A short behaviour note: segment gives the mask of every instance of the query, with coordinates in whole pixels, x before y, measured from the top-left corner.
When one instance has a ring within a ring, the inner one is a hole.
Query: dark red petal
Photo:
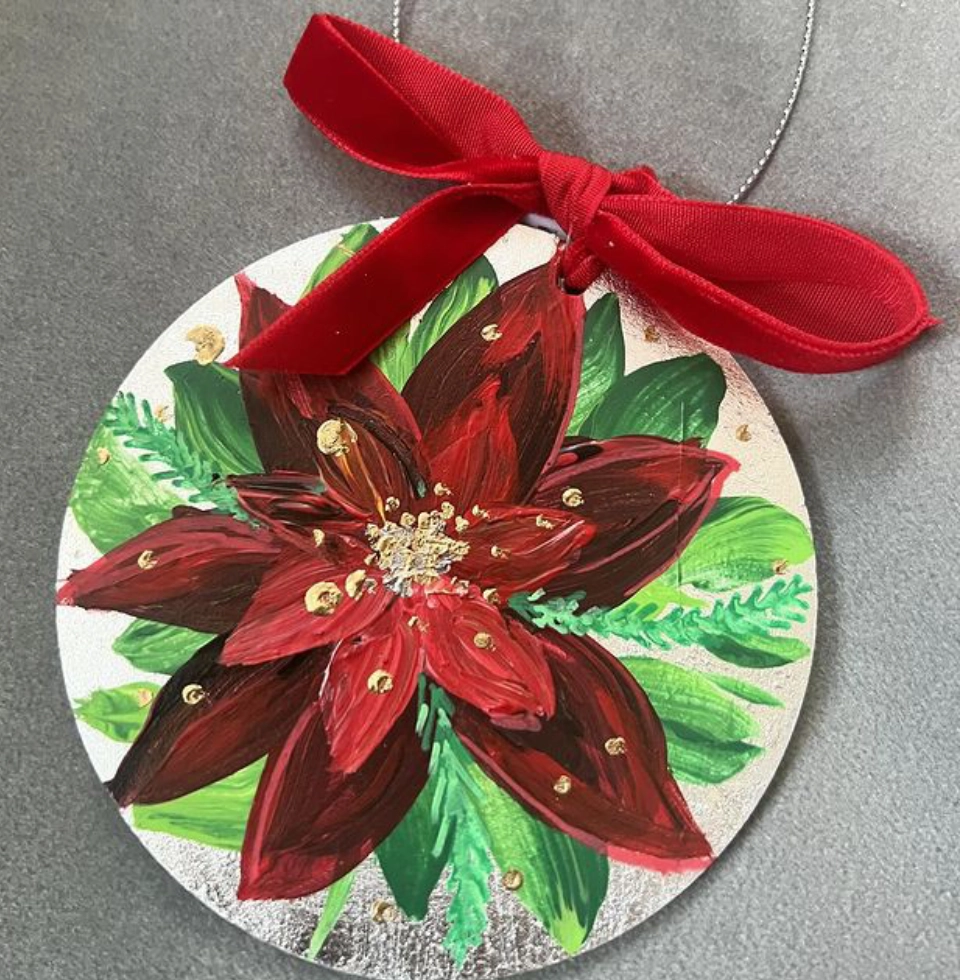
[[[257,522],[267,525],[276,535],[297,546],[311,550],[317,546],[314,532],[318,530],[338,534],[362,534],[364,527],[357,517],[347,514],[324,490],[320,477],[316,474],[291,473],[279,471],[269,474],[257,474],[229,477],[226,482],[237,491],[238,502]]]
[[[296,898],[322,890],[357,866],[399,823],[424,786],[427,776],[427,758],[415,729],[416,706],[413,701],[391,731],[358,771],[348,774],[331,770],[322,708],[318,702],[305,711],[282,748],[271,755],[260,783],[249,820],[241,858],[241,879],[238,895],[240,899],[277,899]]]
[[[469,527],[460,535],[470,546],[470,551],[456,566],[457,575],[477,584],[482,588],[495,587],[501,602],[517,591],[532,591],[556,576],[574,560],[596,532],[591,523],[580,514],[548,508],[491,506],[477,514],[468,512]]]
[[[570,489],[579,490],[584,502],[574,510],[596,526],[596,535],[582,550],[577,560],[544,587],[550,596],[585,592],[584,605],[617,605],[677,559],[716,501],[726,477],[739,466],[733,459],[689,443],[678,443],[653,437],[627,436],[599,442],[579,439],[568,441],[551,469],[543,476],[532,502],[543,507],[563,507],[563,494]]]
[[[302,711],[316,696],[328,658],[327,650],[314,651],[304,656],[254,667],[224,667],[217,662],[224,642],[220,637],[206,645],[170,678],[156,698],[144,728],[124,758],[109,788],[119,804],[158,803],[182,796],[227,776],[278,748]]]
[[[543,647],[552,670],[557,693],[557,713],[536,732],[506,731],[491,725],[482,713],[464,703],[457,705],[453,720],[456,731],[487,773],[533,814],[557,829],[618,860],[666,872],[703,868],[711,859],[711,847],[695,823],[667,765],[665,741],[660,722],[639,686],[618,660],[589,638],[542,632]],[[605,745],[609,739],[623,738],[624,754],[610,754]],[[564,776],[571,782],[567,792],[557,792],[557,782]]]
[[[329,744],[331,770],[355,772],[383,740],[413,697],[421,671],[420,632],[402,620],[402,604],[396,601],[390,608],[389,614],[382,617],[361,634],[340,644],[335,650],[321,698]]]
[[[324,377],[275,372],[241,371],[241,389],[256,445],[267,470],[319,472],[328,487],[328,493],[342,505],[360,514],[382,514],[385,498],[395,496],[406,506],[425,485],[417,450],[419,431],[405,402],[373,363],[368,361],[343,377]],[[244,276],[236,277],[242,306],[241,339],[244,343],[256,335],[287,307]],[[317,447],[318,427],[330,420],[339,420],[350,427],[344,430],[344,453],[326,454]]]
[[[479,597],[432,593],[423,597],[419,611],[425,629],[422,636],[428,674],[449,693],[474,705],[499,725],[514,728],[536,728],[543,717],[549,717],[555,709],[553,682],[538,639],[516,620],[505,618],[495,606]]]
[[[554,262],[516,277],[484,299],[431,348],[404,388],[404,395],[424,435],[422,450],[431,467],[431,480],[450,485],[459,503],[522,503],[558,449],[575,401],[580,365],[584,308],[582,298],[569,295],[557,285]],[[486,327],[495,327],[500,338],[487,340],[482,333]]]
[[[292,655],[307,649],[351,637],[373,622],[387,609],[395,594],[381,586],[378,569],[370,570],[362,560],[370,553],[356,538],[329,534],[314,556],[288,545],[265,575],[246,613],[227,641],[221,659],[224,664],[253,664]],[[336,601],[329,613],[309,612],[306,602],[307,590],[320,583],[330,585]],[[355,589],[352,597],[346,581],[351,572],[365,572],[366,581]]]
[[[270,532],[224,515],[183,508],[173,518],[153,527],[103,556],[85,569],[73,573],[58,592],[58,603],[93,609],[115,610],[134,616],[211,633],[223,633],[236,626],[280,546]]]

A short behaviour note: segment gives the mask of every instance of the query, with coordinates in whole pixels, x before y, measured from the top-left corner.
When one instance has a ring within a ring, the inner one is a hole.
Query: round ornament
[[[386,227],[383,221],[317,235],[268,256],[211,291],[168,328],[135,366],[96,427],[70,497],[59,556],[58,624],[64,674],[84,745],[132,831],[178,881],[227,920],[293,954],[359,975],[386,978],[496,977],[537,968],[597,946],[641,922],[694,881],[727,846],[758,802],[784,754],[807,684],[815,630],[816,580],[809,523],[791,456],[762,400],[732,357],[699,341],[604,278],[578,297],[557,286],[552,234],[515,227],[349,376],[327,377],[233,370],[227,359]]]

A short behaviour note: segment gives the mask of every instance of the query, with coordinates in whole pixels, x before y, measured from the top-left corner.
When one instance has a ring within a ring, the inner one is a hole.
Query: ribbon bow
[[[769,209],[681,199],[664,188],[648,167],[613,173],[594,163],[541,148],[516,110],[500,96],[376,32],[339,17],[313,16],[289,64],[284,83],[302,113],[340,148],[372,166],[408,176],[454,182],[412,208],[242,350],[231,362],[237,367],[330,375],[347,373],[527,213],[549,214],[568,234],[569,241],[559,258],[559,274],[567,289],[583,290],[608,267],[693,333],[715,344],[789,370],[830,373],[862,368],[893,356],[933,323],[922,288],[905,264],[874,242],[836,224]]]

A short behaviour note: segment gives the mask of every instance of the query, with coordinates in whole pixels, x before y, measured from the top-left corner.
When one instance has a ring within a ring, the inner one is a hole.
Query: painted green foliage
[[[799,575],[784,577],[785,568],[800,566],[814,554],[810,535],[802,520],[760,497],[722,497],[677,563],[617,609],[581,609],[577,595],[543,602],[537,595],[513,597],[512,609],[535,624],[568,632],[623,637],[658,655],[623,658],[662,721],[672,772],[684,784],[718,784],[735,776],[762,752],[760,717],[783,706],[779,698],[735,673],[694,670],[671,663],[659,654],[675,647],[699,646],[738,669],[772,668],[796,662],[810,651],[791,631],[807,614],[809,587]],[[452,731],[450,703],[423,683],[421,719],[431,750],[431,778],[406,817],[375,853],[399,908],[411,919],[422,919],[441,880],[449,893],[446,947],[459,964],[482,941],[493,868],[522,872],[523,885],[514,893],[562,949],[574,953],[587,940],[606,894],[610,867],[606,858],[536,819],[482,773]],[[77,522],[98,548],[106,551],[165,518],[183,500],[245,518],[223,476],[260,470],[235,371],[188,360],[166,369],[174,390],[175,425],[167,425],[131,395],[118,396],[88,447],[70,503]],[[610,293],[592,305],[586,316],[580,385],[569,431],[600,439],[634,433],[707,443],[716,427],[726,387],[722,369],[705,354],[672,358],[625,373],[625,351],[618,299]],[[134,826],[239,851],[264,760],[175,801],[132,807]],[[405,325],[371,357],[399,390],[434,342],[498,285],[494,270],[484,257],[463,272],[430,304],[414,330]],[[207,634],[136,620],[114,642],[114,651],[140,671],[171,674],[209,640]],[[131,741],[146,719],[157,685],[144,682],[95,692],[75,705],[78,718],[115,740]],[[347,232],[313,272],[304,291],[308,292],[378,235],[373,225],[359,225]],[[352,873],[330,887],[306,956],[316,958],[350,897]]]

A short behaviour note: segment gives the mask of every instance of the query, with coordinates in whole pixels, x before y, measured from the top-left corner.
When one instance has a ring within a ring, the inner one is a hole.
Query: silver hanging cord
[[[776,128],[764,151],[756,165],[727,203],[734,204],[742,202],[750,192],[770,162],[784,135],[789,123],[803,84],[809,59],[816,16],[816,0],[807,0],[804,30],[800,53],[791,90]],[[392,38],[399,43],[401,39],[401,15],[403,0],[392,0]]]

